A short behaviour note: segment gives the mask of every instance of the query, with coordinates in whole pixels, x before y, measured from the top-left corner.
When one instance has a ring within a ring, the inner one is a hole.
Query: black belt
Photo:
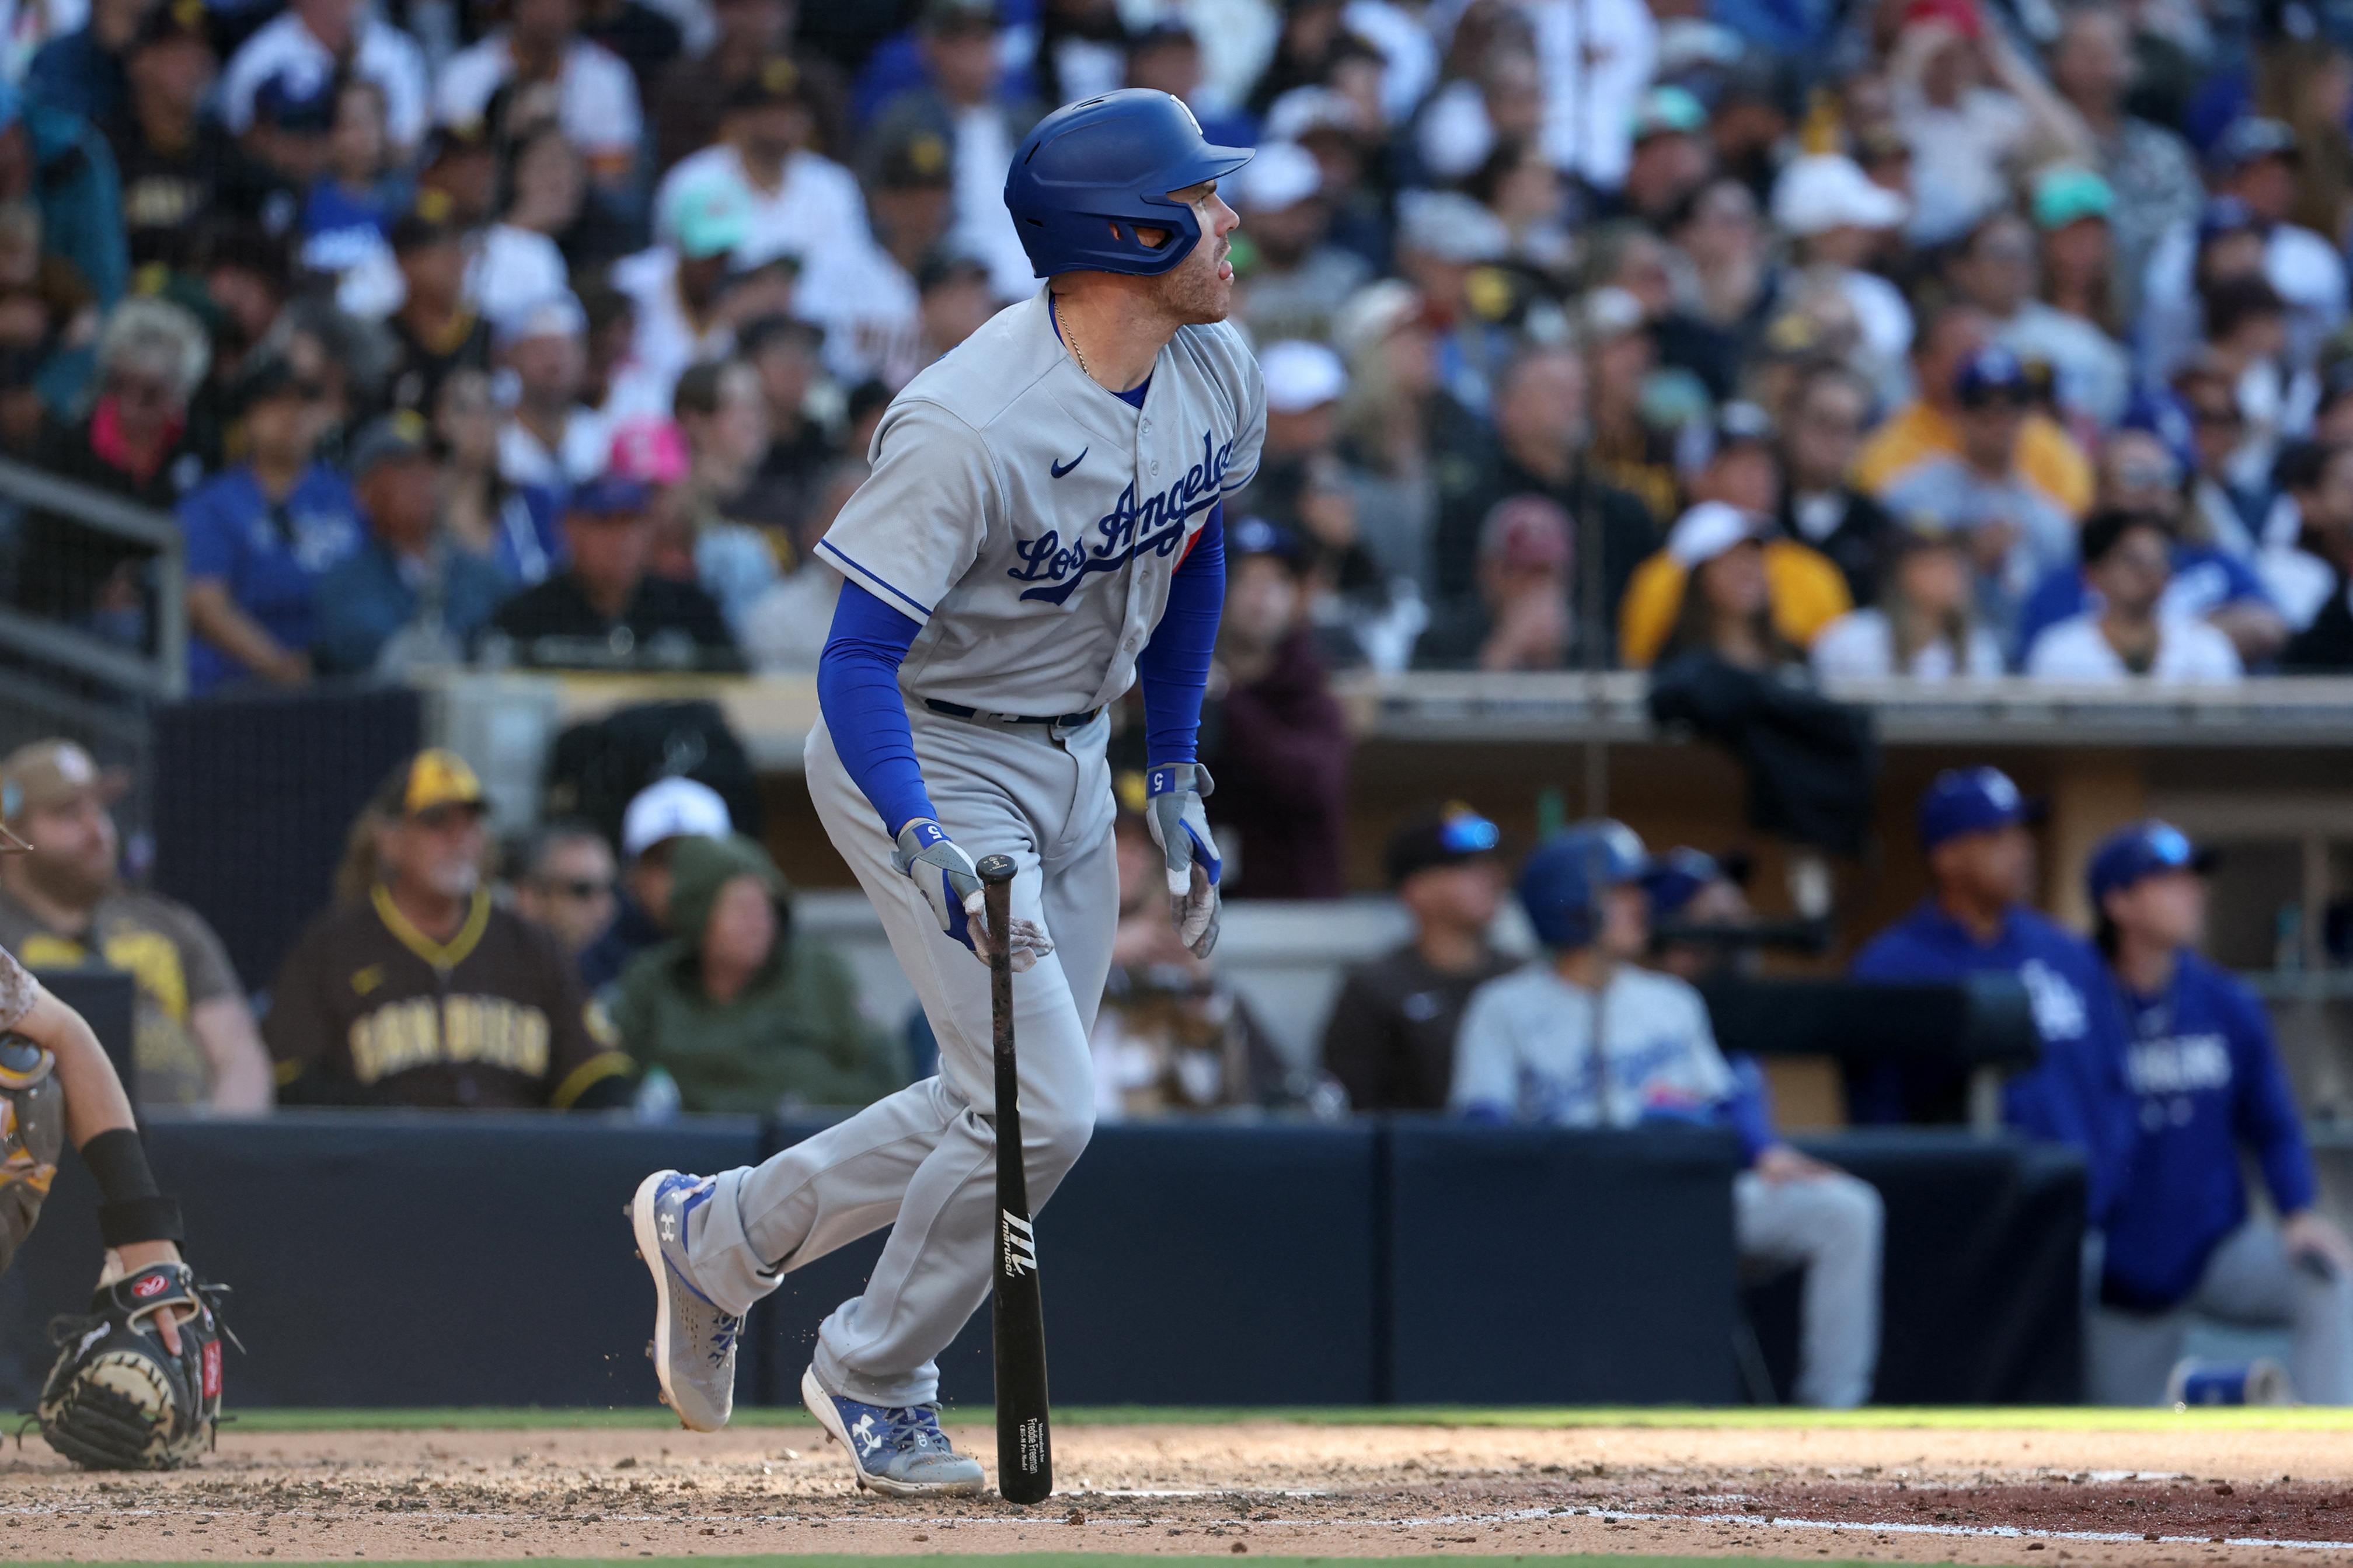
[[[1100,708],[1083,712],[1050,717],[1009,714],[977,710],[965,706],[926,698],[924,704],[930,710],[946,716],[987,723],[1033,724],[1072,729],[1080,728],[1092,721],[1102,711]]]

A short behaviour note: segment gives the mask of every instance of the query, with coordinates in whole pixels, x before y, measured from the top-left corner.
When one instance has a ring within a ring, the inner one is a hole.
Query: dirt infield
[[[2038,1564],[2353,1562],[2353,1432],[2215,1427],[2190,1420],[2150,1431],[1780,1427],[1452,1427],[1249,1421],[1221,1425],[1065,1425],[1056,1434],[1060,1496],[1027,1510],[995,1499],[909,1504],[859,1494],[815,1427],[769,1426],[710,1435],[623,1429],[225,1432],[217,1454],[197,1468],[167,1477],[107,1478],[72,1471],[32,1436],[0,1461],[0,1558],[10,1560],[380,1560],[1078,1552],[1298,1556],[1625,1553]],[[958,1445],[992,1458],[988,1431],[952,1426]]]

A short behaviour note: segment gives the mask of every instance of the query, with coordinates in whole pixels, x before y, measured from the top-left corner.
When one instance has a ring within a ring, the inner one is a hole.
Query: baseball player
[[[2315,1206],[2318,1190],[2312,1159],[2263,1005],[2242,982],[2197,953],[2205,917],[2204,861],[2182,833],[2161,821],[2122,828],[2097,847],[2087,867],[2087,891],[2098,916],[2095,935],[2129,1025],[2126,1088],[2137,1137],[2105,1228],[2099,1296],[2086,1335],[2087,1384],[2094,1403],[2147,1405],[2162,1400],[2193,1314],[2236,1323],[2291,1328],[2290,1377],[2297,1398],[2307,1405],[2353,1405],[2353,1246]],[[2253,1155],[2280,1218],[2250,1217],[2242,1153]]]
[[[1266,422],[1262,384],[1244,340],[1224,322],[1232,289],[1229,237],[1240,222],[1216,188],[1250,153],[1208,145],[1180,100],[1131,89],[1077,102],[1041,120],[1015,153],[1005,197],[1043,287],[916,377],[887,409],[871,444],[872,474],[816,549],[847,578],[818,677],[822,716],[807,742],[807,778],[822,822],[874,904],[941,1044],[941,1071],[765,1163],[707,1178],[657,1172],[637,1190],[630,1216],[657,1287],[656,1363],[665,1399],[690,1428],[717,1429],[730,1415],[734,1343],[743,1313],[786,1272],[886,1224],[894,1227],[865,1291],[826,1318],[801,1392],[812,1413],[849,1450],[859,1484],[897,1495],[976,1492],[983,1475],[938,1429],[936,1358],[987,1293],[995,1210],[988,951],[1003,941],[1012,966],[1029,1195],[1042,1205],[1085,1146],[1094,1120],[1089,1037],[1106,976],[1119,901],[1105,706],[1140,679],[1150,749],[1146,807],[1182,940],[1203,957],[1215,939],[1219,863],[1201,804],[1212,783],[1195,760],[1197,726],[1223,595],[1222,500],[1254,474]],[[1009,931],[986,929],[975,860],[992,852],[1016,859]]]
[[[1662,1118],[1725,1124],[1738,1135],[1746,1165],[1734,1182],[1735,1240],[1743,1258],[1806,1268],[1797,1400],[1827,1408],[1854,1407],[1869,1396],[1877,1355],[1883,1205],[1873,1186],[1799,1152],[1775,1136],[1760,1083],[1736,1073],[1718,1050],[1705,1003],[1687,981],[1636,966],[1649,946],[1649,881],[1664,870],[1626,825],[1608,818],[1575,825],[1533,855],[1520,879],[1519,896],[1546,957],[1479,987],[1462,1017],[1450,1106],[1470,1121],[1618,1128]]]

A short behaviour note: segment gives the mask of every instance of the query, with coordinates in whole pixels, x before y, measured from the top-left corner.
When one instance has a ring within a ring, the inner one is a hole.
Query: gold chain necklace
[[[1082,374],[1092,379],[1092,372],[1075,338],[1067,329],[1060,329],[1061,339],[1071,353]],[[1058,306],[1052,306],[1056,325],[1060,326]]]

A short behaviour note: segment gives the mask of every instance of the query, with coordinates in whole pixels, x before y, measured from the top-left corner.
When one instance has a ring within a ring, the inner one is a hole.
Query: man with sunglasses
[[[635,1069],[599,1011],[591,1008],[568,957],[551,934],[495,904],[482,877],[487,802],[476,774],[457,753],[435,747],[398,764],[372,800],[356,835],[375,866],[364,897],[317,916],[283,962],[265,1030],[283,1097],[291,1102],[484,1109],[589,1109],[628,1104]]]
[[[1500,904],[1504,879],[1498,854],[1500,834],[1496,825],[1459,801],[1409,823],[1390,840],[1385,856],[1389,882],[1414,927],[1412,938],[1396,949],[1348,971],[1330,1016],[1322,1043],[1324,1065],[1346,1089],[1353,1107],[1359,1111],[1443,1110],[1452,1080],[1456,1036],[1464,1009],[1476,987],[1514,967],[1487,939]]]
[[[613,852],[601,832],[586,820],[569,819],[548,824],[534,834],[522,854],[522,874],[513,882],[514,906],[519,914],[551,931],[576,963],[611,927],[617,910],[617,871]]]
[[[2043,680],[2096,683],[2122,682],[2139,676],[2166,684],[2232,684],[2243,678],[2243,666],[2229,637],[2208,623],[2164,606],[2172,571],[2171,540],[2159,518],[2110,509],[2085,523],[2081,538],[2083,577],[2089,593],[2085,609],[2042,630],[2027,652],[2024,673]]]
[[[351,487],[335,469],[314,456],[328,419],[322,386],[298,376],[290,362],[273,353],[248,366],[235,390],[245,433],[247,460],[195,490],[179,509],[187,548],[190,687],[192,695],[253,679],[275,685],[300,685],[311,678],[314,593],[326,574],[357,550],[365,531]]]
[[[2087,1343],[2088,1392],[2096,1404],[2150,1405],[2165,1399],[2192,1316],[2293,1331],[2290,1375],[2296,1398],[2308,1405],[2353,1405],[2353,1242],[2315,1209],[2318,1185],[2296,1108],[2263,1005],[2242,983],[2197,952],[2204,932],[2208,858],[2171,825],[2148,820],[2116,832],[2094,850],[2085,875],[2100,948],[2129,1026],[2125,1089],[2135,1134],[2131,1158],[2104,1228],[2098,1303],[2091,1313]],[[2260,1167],[2278,1220],[2251,1218],[2242,1167],[2247,1155]]]

